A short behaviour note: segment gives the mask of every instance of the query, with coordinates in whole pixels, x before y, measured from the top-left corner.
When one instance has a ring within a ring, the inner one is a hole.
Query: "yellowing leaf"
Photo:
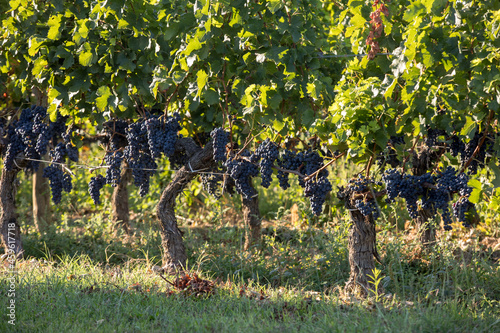
[[[197,96],[200,96],[202,91],[206,84],[207,83],[208,75],[204,70],[199,70],[197,73],[197,81],[198,89]]]

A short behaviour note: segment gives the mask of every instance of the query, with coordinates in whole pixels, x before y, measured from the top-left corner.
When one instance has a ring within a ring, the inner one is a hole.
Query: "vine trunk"
[[[3,167],[0,182],[0,195],[1,211],[0,215],[2,240],[4,248],[4,256],[10,255],[14,254],[17,258],[23,258],[23,248],[21,240],[21,233],[19,224],[17,220],[17,215],[15,201],[16,188],[15,183],[17,175],[20,169],[16,168],[12,170],[7,170]]]
[[[252,246],[258,244],[261,238],[261,220],[259,208],[259,203],[258,196],[253,197],[249,199],[245,199],[242,195],[242,201],[244,221],[247,228],[245,239],[245,243],[244,247],[246,251]]]
[[[157,206],[157,215],[161,229],[162,246],[164,251],[163,258],[163,269],[170,272],[185,268],[187,257],[181,231],[178,227],[177,220],[175,214],[176,198],[186,187],[197,174],[196,171],[204,170],[209,168],[215,163],[213,159],[213,147],[211,142],[207,143],[202,150],[191,138],[180,138],[176,144],[176,153],[184,151],[188,157],[188,162],[181,168],[176,173],[173,179],[163,191],[159,202]]]
[[[114,189],[111,200],[112,212],[112,220],[114,229],[117,231],[121,228],[128,236],[131,232],[130,227],[129,204],[128,199],[129,199],[129,195],[127,186],[131,178],[131,171],[128,167],[127,163],[123,161],[123,166],[120,177],[120,182]]]

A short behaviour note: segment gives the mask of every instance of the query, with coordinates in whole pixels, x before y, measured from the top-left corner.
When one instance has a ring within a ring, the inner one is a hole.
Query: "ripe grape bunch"
[[[439,136],[447,135],[445,131],[428,127],[427,130],[427,135],[424,141],[424,143],[427,147],[431,148],[437,146],[439,142],[438,141]]]
[[[210,134],[211,137],[213,141],[213,157],[216,162],[220,162],[218,161],[225,162],[226,160],[226,146],[229,141],[229,133],[225,131],[224,130],[224,129],[220,127],[213,130]]]
[[[128,121],[121,119],[114,119],[109,121],[108,121],[103,124],[106,135],[108,150],[113,152],[125,147],[128,143],[126,137],[126,130],[128,126]]]
[[[70,192],[72,188],[71,180],[71,176],[64,172],[60,164],[65,162],[67,156],[74,161],[78,161],[78,152],[76,148],[70,141],[70,133],[66,134],[66,118],[58,114],[55,122],[51,122],[47,115],[47,109],[40,106],[32,106],[22,110],[19,119],[13,121],[7,129],[7,135],[8,143],[4,161],[4,165],[7,170],[12,170],[19,167],[16,158],[25,157],[24,166],[25,170],[30,171],[34,171],[38,170],[42,156],[46,154],[50,143],[54,147],[49,153],[52,159],[52,164],[44,168],[42,176],[49,179],[53,203],[59,204],[62,197],[62,191]],[[62,136],[63,142],[56,143]]]
[[[290,173],[285,171],[286,170],[296,171],[301,167],[302,163],[301,156],[297,156],[295,152],[287,149],[282,153],[280,158],[277,162],[278,166],[284,170],[278,170],[277,177],[279,182],[279,186],[284,190],[290,187],[289,181],[289,177]]]
[[[319,171],[324,165],[323,158],[317,152],[310,150],[304,151],[297,153],[290,150],[285,150],[277,161],[278,166],[282,169],[278,171],[277,177],[281,188],[286,189],[290,186],[289,181],[289,177],[290,171],[304,175],[305,177],[299,177],[299,185],[304,188],[305,197],[309,197],[312,211],[315,215],[320,215],[322,211],[322,207],[328,194],[332,189],[331,183],[328,179],[328,171],[325,169]]]
[[[468,166],[468,174],[477,174],[479,168],[484,167],[488,156],[494,156],[495,135],[490,133],[486,135],[482,132],[476,132],[473,138],[465,144],[456,134],[450,137],[451,142],[448,147],[448,151],[450,151],[452,155],[456,157],[460,154],[461,167],[464,167],[469,160],[472,160]],[[474,154],[481,141],[483,141],[482,145],[480,146],[475,155]],[[484,135],[484,141],[482,140]]]
[[[46,145],[42,147],[39,141],[45,142],[50,125],[44,123],[47,113],[46,108],[38,106],[32,106],[22,110],[19,119],[13,121],[7,129],[7,140],[8,144],[5,154],[4,165],[7,170],[11,170],[18,166],[15,159],[22,156],[27,159],[24,164],[26,170],[35,171],[39,168],[39,162],[34,160],[40,160],[42,155],[46,154]]]
[[[66,142],[59,142],[54,149],[49,152],[49,154],[52,158],[52,162],[50,166],[45,167],[43,171],[43,177],[48,178],[54,204],[59,204],[62,198],[62,190],[69,193],[72,189],[72,182],[71,175],[68,173],[63,171],[62,164],[64,164],[67,158],[76,162],[78,161],[78,152],[76,148],[70,141],[68,134],[62,134],[63,138]]]
[[[142,124],[142,131],[147,132],[147,139],[149,148],[149,152],[153,159],[159,158],[163,154],[168,157],[171,157],[175,151],[175,147],[178,137],[178,131],[182,129],[179,124],[180,118],[180,114],[176,113],[171,117],[152,116],[144,121]]]
[[[470,208],[468,198],[472,190],[468,185],[468,175],[461,173],[457,174],[456,169],[450,166],[444,170],[440,170],[436,174],[432,175],[428,173],[418,176],[404,174],[394,169],[387,170],[384,174],[382,178],[386,185],[388,202],[392,202],[398,197],[404,198],[406,202],[408,212],[411,218],[416,219],[419,215],[419,206],[424,209],[428,210],[432,215],[436,215],[440,210],[445,230],[451,230],[451,225],[452,220],[449,205],[455,193],[460,194],[460,199],[454,205],[454,214],[457,220],[465,224],[465,213],[462,213],[463,207]]]
[[[317,152],[309,150],[304,152],[300,152],[297,157],[301,161],[301,165],[298,170],[300,172],[305,175],[310,176],[306,181],[305,178],[299,178],[299,185],[303,187],[305,196],[310,199],[311,209],[314,214],[318,216],[321,214],[323,205],[329,192],[333,189],[328,177],[329,172],[325,169],[319,170],[324,166],[323,159]]]
[[[474,207],[474,204],[470,202],[468,198],[466,197],[460,197],[452,206],[454,216],[456,216],[457,220],[461,222],[464,226],[465,227],[470,227],[470,224],[467,222],[466,215],[467,212]]]
[[[349,193],[361,194],[364,197],[355,199],[354,204],[356,208],[362,215],[367,216],[371,215],[376,220],[380,215],[377,205],[373,196],[367,194],[371,192],[370,184],[374,184],[379,186],[383,184],[380,182],[376,182],[360,174],[357,178],[349,179],[348,192]]]
[[[257,194],[251,183],[252,178],[258,175],[259,170],[257,166],[249,161],[245,159],[240,157],[241,158],[228,159],[224,164],[227,170],[227,172],[234,181],[237,192],[241,194],[245,199],[249,199],[253,197]]]
[[[100,204],[101,203],[100,198],[100,192],[106,183],[106,179],[100,174],[96,175],[98,176],[92,177],[89,183],[89,193],[93,201],[96,206]]]
[[[279,157],[279,153],[278,146],[268,138],[263,142],[262,142],[256,150],[254,154],[250,158],[250,160],[255,163],[255,162],[260,160],[259,166],[262,180],[261,185],[267,189],[270,185],[272,180],[272,176],[274,163]]]
[[[132,175],[135,186],[139,187],[139,195],[144,196],[149,192],[150,178],[154,173],[157,168],[155,160],[163,154],[168,157],[173,156],[178,136],[178,132],[181,128],[179,124],[180,119],[180,115],[177,113],[170,117],[157,116],[149,114],[147,119],[142,118],[134,123],[129,124],[126,130],[126,135],[128,143],[123,152],[123,157],[132,170]],[[109,176],[110,180],[115,179]],[[115,155],[115,159],[120,157]],[[116,160],[110,162],[117,163]],[[116,184],[116,179],[112,182]]]
[[[106,183],[111,185],[112,187],[116,187],[120,183],[121,177],[120,173],[121,171],[121,166],[123,159],[123,154],[120,150],[115,152],[107,152],[105,156],[105,162],[108,167],[106,173]]]
[[[107,167],[106,176],[106,183],[112,185],[110,186],[115,187],[120,183],[121,177],[121,167],[124,156],[123,152],[120,150],[127,146],[126,131],[128,125],[127,121],[120,119],[115,119],[104,123],[104,128],[107,138],[107,145],[108,149],[104,158]]]

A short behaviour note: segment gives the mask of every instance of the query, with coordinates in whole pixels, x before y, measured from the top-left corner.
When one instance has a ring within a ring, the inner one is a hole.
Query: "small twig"
[[[376,143],[375,142],[373,147],[372,154],[370,157],[366,170],[366,174],[365,174],[368,179],[370,171],[373,161],[375,153],[376,145]]]
[[[410,153],[408,155],[404,160],[401,169],[402,167],[402,169],[404,173],[405,166],[407,162],[412,155],[419,140],[419,138],[416,138],[416,139],[411,149],[410,148]]]
[[[478,144],[476,148],[471,156],[464,165],[459,173],[463,173],[468,167],[472,162],[476,156],[479,152],[486,139],[491,121],[494,115],[494,111],[490,110],[489,116],[487,121],[486,128],[481,139]]]
[[[331,160],[322,167],[313,173],[308,176],[304,178],[304,181],[307,181],[314,177],[327,167],[335,162],[346,154],[345,152],[344,152],[340,154],[333,159]]]
[[[307,177],[303,174],[297,171],[286,169],[276,166],[273,165],[273,169],[274,168],[279,171],[285,172],[297,175],[300,177],[307,179]]]
[[[251,138],[247,139],[245,143],[241,149],[239,150],[235,156],[239,156],[253,140],[257,136],[264,132],[264,130],[253,136]]]
[[[175,287],[175,285],[164,277],[163,274],[160,273],[159,276],[166,282],[172,286]]]

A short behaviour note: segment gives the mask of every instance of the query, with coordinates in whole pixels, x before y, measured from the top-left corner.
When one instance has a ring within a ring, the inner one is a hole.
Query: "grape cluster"
[[[322,207],[326,199],[327,195],[332,189],[332,185],[328,179],[327,174],[323,174],[320,172],[317,177],[313,177],[304,183],[304,190],[305,196],[310,198],[311,209],[314,214],[319,216],[322,211]]]
[[[354,178],[349,180],[349,186],[351,191],[354,192],[360,192],[360,193],[364,192],[369,189],[369,185],[370,181],[365,177],[361,174],[357,176],[359,177],[358,178]]]
[[[128,143],[123,152],[123,157],[126,161],[132,170],[132,175],[135,186],[139,187],[139,195],[144,196],[149,192],[150,178],[157,166],[154,160],[154,158],[159,156],[163,150],[163,145],[159,138],[164,136],[163,132],[160,125],[159,117],[153,116],[147,120],[141,119],[136,122],[129,125],[126,130],[126,135]],[[115,160],[109,162],[117,163],[116,159],[120,155],[114,155]],[[114,183],[112,175],[109,178],[110,183]]]
[[[451,151],[452,155],[452,156],[457,157],[459,154],[463,156],[465,153],[465,145],[460,139],[457,135],[453,135],[450,139],[451,141],[448,147],[448,150]]]
[[[427,147],[431,148],[436,146],[438,137],[443,134],[441,130],[439,130],[427,127],[427,135],[424,141],[424,143]]]
[[[278,146],[268,138],[263,142],[262,142],[256,150],[254,154],[250,158],[251,162],[255,163],[256,161],[260,160],[259,166],[262,180],[261,185],[267,189],[270,185],[272,180],[272,176],[274,163],[279,157],[279,153]]]
[[[362,194],[367,193],[371,191],[370,185],[374,184],[379,186],[383,184],[380,182],[376,182],[371,179],[367,178],[363,175],[359,174],[357,178],[350,179],[347,192],[350,193]],[[363,200],[359,198],[354,201],[355,208],[356,207],[362,215],[367,216],[372,215],[375,220],[380,216],[375,199],[371,196],[364,196]]]
[[[115,151],[125,147],[128,143],[126,137],[126,130],[128,126],[128,122],[126,120],[118,119],[114,119],[109,121],[108,121],[103,124],[104,128],[107,138],[109,146],[108,150]]]
[[[66,133],[62,133],[62,138],[64,142],[66,150],[66,154],[69,159],[74,162],[78,162],[79,159],[78,150],[76,146],[72,144],[71,139],[71,134]]]
[[[66,129],[66,118],[58,114],[55,123],[48,120],[46,108],[39,106],[32,106],[22,110],[18,119],[13,121],[7,129],[7,135],[8,143],[4,161],[4,165],[7,170],[12,170],[17,164],[15,160],[22,153],[26,159],[25,170],[34,171],[38,170],[39,164],[39,160],[46,154],[51,141],[55,144],[61,136],[65,142],[58,142],[50,152],[53,164],[44,168],[42,176],[48,179],[52,195],[52,199],[55,204],[59,204],[61,200],[63,190],[67,192],[71,191],[72,187],[70,175],[65,173],[58,163],[64,163],[65,158],[69,155],[71,159],[77,160],[78,153],[75,147],[69,141],[69,135],[65,135]]]
[[[219,199],[222,195],[220,188],[221,188],[221,183],[223,180],[223,175],[216,173],[207,173],[201,175],[201,178],[204,190],[206,190],[209,194],[213,196],[217,199]]]
[[[218,162],[218,161],[222,161],[222,162],[226,161],[226,146],[229,141],[230,138],[228,133],[222,128],[215,128],[210,134],[213,141],[213,150],[214,160]]]
[[[147,112],[145,118],[142,118],[133,123],[129,123],[124,120],[114,119],[103,124],[109,141],[108,150],[105,156],[105,162],[108,167],[104,181],[114,187],[118,185],[120,181],[120,173],[122,162],[124,159],[132,171],[132,175],[135,186],[139,187],[139,195],[144,196],[149,192],[150,182],[150,178],[157,169],[156,158],[160,158],[162,154],[171,159],[171,163],[175,164],[185,160],[185,156],[174,156],[175,146],[179,137],[178,132],[182,129],[180,124],[181,116],[177,113],[171,116],[157,115]]]
[[[299,177],[299,185],[304,188],[304,195],[310,199],[311,209],[315,215],[320,215],[322,211],[322,207],[328,194],[332,189],[331,183],[328,179],[328,171],[324,169],[318,172],[324,165],[323,158],[315,151],[309,150],[297,153],[289,150],[285,150],[277,161],[278,166],[283,169],[278,171],[277,177],[281,188],[285,189],[289,187],[289,174],[286,170],[298,172],[307,177],[303,177]],[[310,179],[306,176],[314,175]]]
[[[301,159],[296,153],[292,151],[287,149],[282,154],[280,158],[277,162],[278,166],[283,169],[287,170],[296,171],[301,167],[302,163]],[[290,187],[289,180],[289,174],[291,173],[285,171],[279,170],[277,176],[279,182],[279,186],[284,190]]]
[[[385,183],[388,196],[388,202],[392,202],[398,197],[404,198],[406,203],[406,207],[410,217],[414,219],[418,217],[418,201],[419,197],[423,192],[424,187],[423,184],[428,181],[433,181],[429,174],[425,174],[421,176],[405,175],[402,174],[395,169],[388,169],[381,178]]]
[[[59,137],[66,131],[66,118],[58,114],[56,122],[46,121],[47,115],[46,108],[39,106],[32,106],[22,110],[19,118],[11,123],[7,129],[7,137],[8,143],[4,161],[4,164],[7,170],[12,170],[16,164],[15,161],[19,154],[23,154],[28,160],[25,169],[35,171],[39,168],[39,162],[33,160],[40,160],[42,156],[47,153],[47,148],[51,141],[56,142]],[[74,155],[74,150],[70,152]]]
[[[450,142],[448,146],[448,151],[450,151],[452,155],[456,157],[460,154],[461,167],[464,167],[467,162],[471,159],[484,135],[485,140],[472,160],[468,167],[468,174],[477,174],[479,167],[483,167],[487,161],[488,155],[494,155],[495,135],[490,133],[486,135],[481,132],[476,132],[473,138],[469,142],[465,143],[456,135],[450,137]]]
[[[24,154],[24,158],[38,160],[41,158],[40,150],[44,153],[38,141],[40,136],[44,137],[45,133],[49,130],[49,126],[44,123],[47,113],[46,108],[38,106],[32,106],[22,110],[19,119],[12,122],[7,129],[7,136],[8,142],[4,163],[6,170],[12,170],[16,165],[15,160],[19,154]],[[26,165],[26,169],[35,171],[39,168],[39,161],[27,161]]]
[[[176,113],[174,116],[165,118],[163,117],[152,116],[142,123],[143,129],[141,129],[147,133],[147,138],[150,156],[154,159],[159,158],[163,152],[165,156],[169,157],[173,155],[175,150],[175,145],[178,138],[178,131],[182,129],[179,123],[180,119],[180,115]]]
[[[56,165],[51,165],[43,168],[43,177],[48,178],[49,180],[49,185],[51,189],[52,199],[55,205],[60,204],[62,197],[62,193],[63,189],[68,192],[72,189],[71,183],[71,179],[66,177],[63,171],[60,166]]]
[[[110,152],[106,153],[105,158],[105,162],[108,167],[106,173],[106,183],[111,185],[112,187],[116,187],[120,183],[121,175],[121,166],[123,159],[123,153],[119,151],[115,152]]]
[[[149,192],[150,178],[154,173],[157,168],[157,165],[152,157],[147,152],[142,149],[140,149],[141,145],[147,144],[147,141],[141,140],[140,139],[135,141],[136,145],[130,144],[126,147],[123,154],[132,172],[132,176],[134,181],[134,185],[139,188],[139,193],[142,198]],[[127,137],[131,136],[132,131],[128,131]],[[133,140],[128,142],[134,142]]]
[[[92,177],[89,183],[89,193],[93,201],[96,206],[100,204],[101,203],[100,198],[100,193],[101,189],[105,186],[106,180],[101,174],[96,175],[98,176]]]
[[[466,218],[466,214],[470,209],[474,207],[474,204],[470,202],[468,198],[466,197],[460,197],[452,206],[454,216],[456,217],[458,221],[463,223],[464,227],[470,227],[470,226],[467,222]]]
[[[258,167],[254,164],[242,158],[238,158],[234,159],[228,159],[224,164],[230,177],[234,180],[236,189],[241,195],[247,199],[249,199],[256,195],[255,191],[251,184],[251,179],[257,175],[259,171]]]
[[[361,199],[356,199],[355,202],[355,206],[363,216],[369,216],[371,213],[375,220],[380,216],[375,200],[371,199],[365,201]]]
[[[71,175],[68,173],[64,173],[62,181],[62,187],[64,191],[68,193],[71,192],[72,188],[73,188],[72,183]]]
[[[299,177],[299,185],[303,187],[305,196],[310,198],[311,209],[315,215],[320,215],[322,211],[322,205],[324,204],[327,195],[332,189],[331,183],[328,179],[328,171],[325,169],[319,171],[324,165],[322,157],[316,152],[311,150],[305,151],[297,154],[297,165],[300,160],[300,167],[296,170],[307,176],[315,175],[308,179]]]
[[[66,146],[63,142],[59,142],[54,149],[49,152],[50,157],[52,158],[52,162],[58,163],[62,163],[64,162],[67,155],[67,151]]]
[[[452,220],[449,208],[449,204],[454,194],[457,193],[468,202],[468,198],[472,190],[468,185],[468,176],[462,173],[458,174],[454,167],[449,166],[444,170],[440,170],[434,175],[428,173],[418,176],[408,175],[404,175],[394,169],[387,170],[382,177],[385,183],[389,202],[392,202],[395,198],[400,197],[405,199],[409,215],[414,219],[418,216],[419,202],[423,209],[429,210],[434,216],[440,210],[443,221],[445,230],[450,230]],[[458,208],[453,211],[458,220],[463,222],[463,218],[460,210],[461,204],[458,204]],[[467,205],[467,210],[471,207]]]
[[[63,171],[61,166],[58,164],[63,164],[67,158],[76,162],[78,161],[78,150],[71,142],[71,135],[67,133],[62,133],[61,136],[64,142],[60,142],[48,153],[52,159],[52,164],[44,169],[43,177],[48,177],[54,204],[59,204],[61,200],[61,194],[62,190],[70,192],[72,188],[72,182],[71,175]],[[64,127],[60,127],[60,129],[64,129]]]

